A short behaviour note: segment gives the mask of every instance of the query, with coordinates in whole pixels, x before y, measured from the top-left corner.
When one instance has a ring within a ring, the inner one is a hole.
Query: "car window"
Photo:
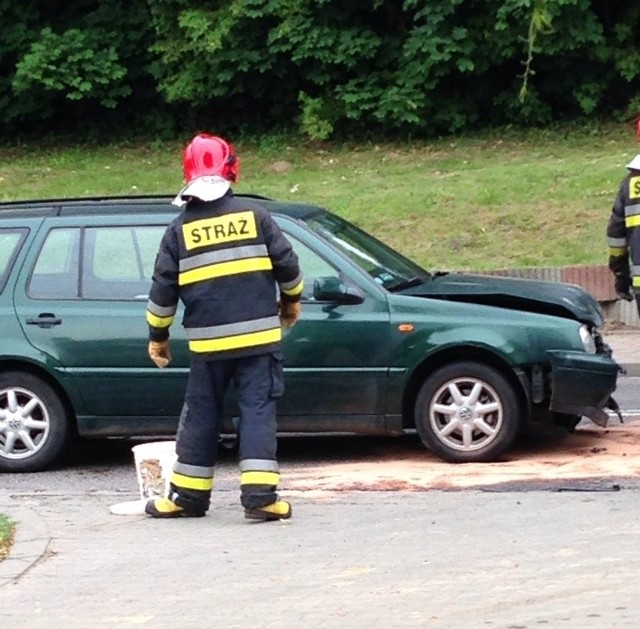
[[[314,280],[319,277],[328,276],[340,277],[339,271],[316,252],[293,236],[286,234],[298,256],[304,279],[304,287],[302,295],[302,299],[312,299]]]
[[[148,297],[154,265],[160,242],[165,230],[165,226],[120,226],[90,228],[86,229],[83,262],[82,297],[90,299],[131,300],[142,300]]]
[[[27,290],[29,297],[36,299],[73,299],[79,297],[79,264],[80,238],[81,232],[79,228],[55,228],[50,230],[40,251],[33,270],[31,276]]]
[[[0,293],[3,291],[14,261],[26,234],[26,230],[8,229],[2,229],[0,232]]]

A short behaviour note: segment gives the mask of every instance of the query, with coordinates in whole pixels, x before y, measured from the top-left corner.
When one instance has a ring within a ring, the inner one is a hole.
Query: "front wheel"
[[[55,391],[43,380],[29,373],[14,371],[0,374],[0,471],[9,472],[27,472],[38,471],[46,468],[59,457],[67,443],[70,435],[70,425],[64,406]]]
[[[468,361],[462,361],[449,364],[435,371],[423,384],[417,397],[415,408],[415,423],[419,434],[426,447],[447,462],[485,462],[494,461],[512,445],[518,433],[521,422],[521,410],[513,385],[497,370],[484,364]]]

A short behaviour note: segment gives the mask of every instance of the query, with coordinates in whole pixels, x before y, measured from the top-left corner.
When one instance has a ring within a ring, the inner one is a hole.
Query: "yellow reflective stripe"
[[[261,257],[257,258],[250,258],[215,264],[188,271],[179,273],[179,284],[184,285],[219,277],[250,272],[270,270],[273,268],[270,258],[266,257]]]
[[[640,276],[634,276],[632,279],[632,286],[635,287],[640,287]]]
[[[632,215],[625,218],[625,223],[626,227],[635,227],[640,225],[640,215]]]
[[[146,314],[146,319],[149,325],[159,328],[165,328],[170,327],[174,319],[173,314],[172,316],[162,317],[155,315],[148,310]]]
[[[189,349],[194,352],[199,353],[230,350],[261,345],[278,342],[282,339],[281,327],[267,330],[245,334],[212,339],[196,340],[189,341]]]
[[[622,257],[627,255],[628,251],[627,247],[609,247],[609,255],[613,257]]]
[[[207,491],[213,489],[213,478],[200,478],[187,476],[173,472],[170,478],[170,482],[176,486],[181,488]]]
[[[302,293],[304,285],[303,286],[303,281],[300,281],[295,287],[287,289],[282,289],[282,292],[288,295],[293,296],[297,295],[301,293]]]
[[[265,485],[274,486],[278,485],[280,477],[279,473],[273,472],[253,471],[241,472],[241,485]]]

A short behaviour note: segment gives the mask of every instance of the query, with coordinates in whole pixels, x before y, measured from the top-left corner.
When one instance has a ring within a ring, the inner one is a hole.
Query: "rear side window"
[[[27,233],[27,229],[0,229],[0,294],[4,290],[7,280],[23,241]]]
[[[154,266],[160,242],[165,230],[165,226],[106,226],[85,228],[56,228],[51,230],[47,236],[34,267],[28,289],[29,297],[36,299],[147,300]]]
[[[82,286],[82,297],[90,299],[131,300],[147,300],[149,292],[154,265],[160,242],[165,230],[164,226],[121,226],[117,227],[107,227],[87,228],[85,234]]]
[[[29,284],[27,291],[30,297],[36,299],[68,299],[79,298],[79,259],[81,230],[77,228],[55,228],[49,232],[37,259]]]

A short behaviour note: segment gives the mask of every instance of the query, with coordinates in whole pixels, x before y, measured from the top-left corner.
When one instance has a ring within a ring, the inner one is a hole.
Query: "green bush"
[[[71,101],[94,99],[103,107],[114,108],[121,99],[130,94],[131,88],[122,81],[128,72],[120,61],[115,47],[108,44],[109,39],[106,33],[94,30],[69,29],[60,34],[55,33],[49,28],[44,28],[39,37],[17,64],[14,78],[12,83],[15,93],[21,96],[26,92],[38,96],[52,94],[58,94]]]

